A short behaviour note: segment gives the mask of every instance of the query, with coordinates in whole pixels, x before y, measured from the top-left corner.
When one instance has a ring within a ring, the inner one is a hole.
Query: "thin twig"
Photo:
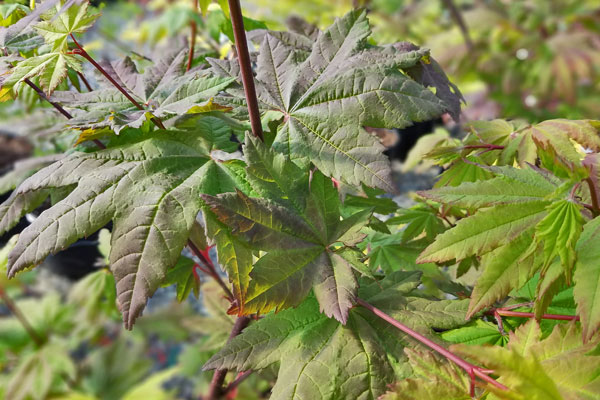
[[[191,35],[190,42],[190,46],[188,56],[188,60],[186,70],[188,72],[191,68],[194,56],[194,51],[196,40],[197,30],[197,26],[196,22],[193,18],[190,22]],[[194,16],[197,11],[198,7],[198,0],[192,0],[193,10]]]
[[[452,0],[442,0],[445,5],[449,10],[453,18],[459,27],[463,36],[466,45],[469,50],[473,50],[473,43],[469,33],[468,28],[464,19],[460,11],[456,6]]]
[[[242,77],[242,81],[248,108],[252,132],[254,135],[264,141],[262,128],[256,93],[249,54],[243,22],[242,14],[239,0],[228,0],[235,41],[235,44]]]
[[[27,85],[31,87],[38,95],[41,98],[49,103],[57,110],[68,119],[72,119],[73,118],[71,114],[64,109],[61,105],[55,102],[51,101],[43,91],[43,90],[33,83],[29,78],[25,78],[24,81]]]
[[[203,398],[206,400],[216,400],[224,394],[223,384],[227,373],[227,369],[220,369],[216,370],[211,381],[207,395]],[[228,343],[244,329],[250,322],[250,318],[246,316],[241,316],[243,317],[238,317],[233,327],[228,340]]]
[[[600,204],[597,193],[594,181],[593,182],[592,178],[588,177],[586,180],[587,185],[588,183],[592,204],[592,208],[593,206],[592,212],[594,216],[598,216],[600,213]]]
[[[77,54],[83,57],[87,60],[112,84],[137,108],[140,110],[145,111],[145,108],[141,105],[117,82],[113,78],[110,74],[104,70],[104,68],[93,59],[76,40],[73,34],[70,35],[75,44],[79,48],[72,50],[73,54]],[[152,117],[151,120],[155,125],[161,129],[166,129],[161,120],[157,117]]]
[[[188,246],[194,255],[200,259],[204,265],[205,269],[201,268],[202,271],[213,277],[221,287],[225,293],[227,298],[230,302],[234,302],[234,296],[229,288],[222,279],[211,260],[204,255],[200,249],[190,240],[188,240]]]
[[[530,312],[525,312],[513,311],[502,309],[497,309],[493,311],[501,316],[508,317],[535,318],[535,314]],[[570,321],[578,321],[580,320],[579,316],[564,315],[556,314],[542,314],[541,319],[555,320]]]
[[[467,145],[462,148],[465,149],[477,149],[496,150],[502,150],[506,147],[505,146],[489,144],[480,144],[476,145]]]
[[[255,371],[252,370],[248,370],[241,373],[229,384],[227,386],[223,391],[223,395],[226,395],[235,389],[247,378]]]
[[[112,76],[105,71],[103,67],[96,62],[84,49],[78,42],[75,38],[73,34],[70,34],[71,37],[78,49],[74,49],[73,53],[79,55],[83,57],[88,61],[108,80],[137,108],[140,110],[145,110],[145,108],[141,105],[118,83],[114,80]]]
[[[27,78],[23,81],[29,86],[37,93],[39,97],[51,104],[55,109],[68,119],[72,119],[74,117],[59,104],[50,100],[46,95],[41,88],[40,88]],[[107,147],[100,141],[94,138],[93,142],[101,149],[105,149]]]
[[[77,71],[77,73],[79,77],[86,87],[89,92],[92,92],[93,90],[93,89],[85,77],[82,72]]]
[[[0,288],[0,297],[7,307],[23,327],[34,342],[39,346],[44,345],[44,340],[35,330],[28,321],[24,315],[18,307],[6,293],[3,288]]]
[[[363,300],[358,297],[357,303],[388,323],[445,357],[466,371],[471,377],[471,396],[474,396],[474,378],[478,377],[482,380],[502,390],[508,390],[508,388],[487,375],[488,371],[466,361],[448,350],[396,320],[382,311]]]

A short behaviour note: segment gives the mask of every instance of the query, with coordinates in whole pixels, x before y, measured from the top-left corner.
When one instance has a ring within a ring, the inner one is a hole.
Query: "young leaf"
[[[207,362],[205,369],[224,368],[240,370],[262,369],[279,362],[278,378],[272,392],[271,399],[304,398],[376,398],[384,392],[389,381],[394,378],[394,370],[398,361],[404,359],[403,348],[413,342],[362,308],[352,308],[346,325],[320,314],[318,302],[311,296],[296,308],[269,315],[248,327]],[[378,283],[372,283],[361,290],[361,296],[393,317],[428,335],[432,335],[432,328],[446,329],[464,323],[464,301],[445,301],[435,302],[410,297],[404,300],[402,296],[407,295],[418,283],[418,273],[399,272]]]
[[[435,262],[442,262],[454,259],[458,261],[471,255],[476,254],[481,255],[509,242],[543,218],[547,212],[548,201],[538,200],[525,203],[507,204],[484,209],[469,217],[459,221],[456,226],[437,236],[435,241],[427,247],[417,260],[418,263]]]
[[[365,11],[356,10],[337,20],[328,30],[319,33],[309,54],[290,46],[270,32],[265,35],[257,61],[257,94],[263,110],[279,110],[285,120],[279,128],[273,144],[274,149],[287,155],[295,162],[306,165],[310,160],[325,174],[352,184],[364,183],[371,187],[391,188],[389,163],[381,153],[383,149],[376,139],[365,131],[361,126],[386,127],[404,127],[415,121],[420,121],[440,115],[449,107],[429,90],[398,70],[415,66],[426,51],[402,51],[392,47],[368,47],[366,40],[370,32]],[[237,65],[223,60],[209,60],[216,75],[239,78]],[[228,100],[234,105],[243,105],[244,101],[238,88],[229,92],[233,97]],[[402,113],[392,112],[396,109],[403,109]]]
[[[590,340],[596,333],[600,325],[600,288],[600,263],[598,262],[600,255],[600,216],[584,225],[584,229],[576,248],[577,256],[577,261],[573,278],[575,283],[574,291],[574,295],[577,305],[577,311],[581,318],[584,340]]]
[[[68,39],[71,34],[79,34],[86,31],[101,14],[91,14],[88,9],[89,1],[84,1],[79,5],[72,5],[65,10],[60,11],[62,6],[60,3],[56,5],[56,9],[52,12],[47,13],[44,17],[45,21],[36,24],[35,28],[41,35],[47,43],[52,45],[52,51],[57,52],[66,52],[68,49]]]
[[[420,351],[407,348],[405,350],[414,373],[414,377],[400,381],[394,386],[393,391],[388,392],[379,399],[382,400],[467,400],[471,399],[470,392],[470,383],[468,378],[464,372],[454,364],[447,361],[442,361],[431,352]]]
[[[581,233],[584,222],[581,212],[582,207],[574,202],[569,200],[562,200],[552,204],[548,208],[548,213],[536,226],[536,240],[543,241],[544,263],[544,267],[547,267],[554,259],[558,254],[569,278],[576,259],[575,250],[575,246]]]
[[[240,184],[238,161],[218,162],[210,158],[202,131],[193,136],[188,133],[158,132],[147,136],[140,142],[90,153],[76,152],[40,171],[25,181],[7,202],[0,206],[0,229],[7,229],[23,215],[46,198],[50,190],[75,187],[71,193],[51,208],[43,212],[20,236],[17,245],[10,255],[10,274],[39,263],[48,255],[60,251],[80,238],[91,234],[113,219],[114,226],[111,243],[110,262],[117,284],[118,301],[126,327],[130,328],[145,306],[147,298],[159,287],[169,268],[176,263],[201,206],[200,193],[213,193],[214,188],[231,191]],[[221,173],[208,173],[208,169],[218,169]]]
[[[69,67],[77,71],[82,72],[80,60],[72,55],[64,54],[57,52],[53,52],[42,55],[26,59],[18,63],[8,76],[2,83],[2,88],[10,88],[28,78],[39,77],[39,82],[41,87],[47,95],[51,95],[58,86],[67,75],[67,71]]]
[[[441,333],[441,337],[448,342],[457,343],[462,343],[472,345],[481,345],[486,344],[504,346],[508,341],[508,337],[500,331],[497,325],[477,319],[473,322],[463,327],[446,331]]]
[[[581,330],[576,323],[556,326],[548,338],[541,340],[541,332],[535,320],[530,320],[526,325],[518,329],[511,337],[508,348],[458,345],[451,348],[494,370],[495,374],[501,375],[498,381],[512,389],[508,394],[490,387],[498,397],[522,400],[541,399],[592,398],[597,397],[600,367],[598,356],[587,354],[595,347],[594,343],[582,344]]]
[[[175,283],[176,287],[176,295],[177,301],[182,302],[186,300],[193,290],[195,297],[199,297],[200,282],[197,278],[194,271],[195,267],[193,260],[183,256],[181,256],[175,265],[168,270],[166,274],[165,279],[162,284],[162,286],[169,286]]]

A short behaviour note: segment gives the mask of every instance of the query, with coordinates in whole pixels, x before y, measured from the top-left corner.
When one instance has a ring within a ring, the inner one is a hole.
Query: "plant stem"
[[[478,145],[467,145],[462,148],[467,149],[478,149],[497,150],[502,150],[506,147],[505,146],[489,144],[482,144]]]
[[[209,389],[207,395],[203,398],[206,400],[215,400],[222,396],[225,392],[222,387],[227,373],[227,369],[219,369],[221,370],[216,370],[211,381]],[[238,317],[231,331],[228,341],[228,343],[236,336],[249,324],[250,318],[246,316]]]
[[[501,316],[510,317],[534,318],[536,314],[529,312],[525,312],[513,311],[502,309],[497,309],[493,311],[493,312]],[[578,321],[580,320],[579,316],[564,315],[556,314],[542,314],[541,319],[557,320],[570,321]]]
[[[600,213],[600,203],[598,197],[597,189],[595,183],[592,178],[588,177],[586,180],[587,185],[588,184],[593,208],[592,212],[594,216],[598,216]]]
[[[475,377],[478,377],[484,381],[502,390],[508,390],[508,388],[487,375],[490,372],[470,363],[429,339],[396,320],[377,308],[371,305],[358,297],[357,303],[370,311],[375,315],[428,347],[437,352],[463,369],[468,373],[471,378],[471,396],[474,396],[474,389]]]
[[[146,109],[141,105],[117,82],[106,71],[84,50],[82,46],[78,43],[73,34],[70,35],[75,44],[78,48],[72,51],[76,54],[80,55],[90,62],[101,74],[130,101],[134,106],[140,110],[144,111]],[[161,129],[166,129],[161,120],[157,117],[152,117],[151,120],[155,125]]]
[[[190,46],[188,56],[188,60],[186,70],[188,72],[191,68],[194,56],[194,51],[196,40],[197,30],[197,26],[196,21],[192,19],[190,22],[191,33],[190,42]],[[198,0],[192,0],[193,8],[193,12],[196,13],[198,8]]]
[[[443,2],[450,12],[453,18],[459,27],[463,36],[466,45],[469,50],[473,50],[473,43],[469,33],[468,28],[462,15],[459,10],[454,3],[453,0],[441,0]]]
[[[73,34],[70,34],[71,37],[78,49],[73,50],[73,53],[80,55],[88,61],[108,80],[129,100],[132,104],[140,110],[145,110],[145,108],[136,101],[133,97],[104,70],[102,66],[101,66],[84,50],[82,46],[78,43]]]
[[[228,0],[236,47],[238,60],[239,61],[245,95],[247,103],[252,131],[254,135],[264,141],[263,134],[254,81],[247,43],[242,14],[239,0]]]
[[[206,269],[200,269],[204,272],[213,277],[221,287],[225,293],[227,298],[230,302],[234,302],[234,296],[229,288],[224,282],[214,266],[211,260],[204,255],[201,250],[197,248],[195,244],[190,240],[188,240],[188,246],[194,255],[200,259],[204,265],[205,265]]]
[[[93,89],[85,77],[81,72],[77,71],[77,73],[79,77],[86,87],[89,92],[92,92],[93,90]]]
[[[249,376],[253,373],[253,370],[248,370],[238,374],[238,375],[223,391],[223,395],[226,395],[237,388],[241,382],[242,382]]]
[[[46,95],[41,88],[40,88],[27,78],[23,81],[34,90],[41,98],[49,103],[58,111],[64,116],[68,119],[72,119],[74,117],[59,104],[50,100]],[[107,147],[100,141],[94,138],[93,142],[101,149],[105,149]]]
[[[24,315],[18,307],[6,293],[3,288],[0,288],[0,297],[10,311],[20,323],[34,342],[39,346],[43,345],[44,339],[40,336],[38,334],[28,321]]]

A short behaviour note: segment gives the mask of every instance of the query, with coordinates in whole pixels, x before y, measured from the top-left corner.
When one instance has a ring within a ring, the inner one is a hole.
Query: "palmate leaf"
[[[473,215],[458,222],[456,226],[437,236],[435,241],[419,257],[418,262],[444,262],[454,258],[458,261],[475,254],[481,255],[509,242],[516,238],[524,231],[542,220],[548,212],[546,207],[553,203],[546,198],[552,194],[559,188],[556,179],[552,179],[532,169],[519,169],[507,167],[491,167],[487,168],[498,176],[492,179],[474,182],[466,182],[456,187],[444,187],[418,193],[422,196],[466,208],[475,209],[485,207]]]
[[[86,31],[101,14],[92,14],[88,9],[89,1],[82,1],[79,5],[70,5],[66,10],[62,10],[62,4],[58,3],[54,9],[42,16],[45,20],[35,25],[35,29],[37,30],[47,43],[52,45],[52,51],[59,52],[64,52],[68,50],[68,40],[70,35],[82,33]]]
[[[230,311],[237,314],[265,313],[273,309],[282,309],[299,304],[313,288],[324,313],[345,323],[356,294],[357,284],[351,264],[329,247],[335,243],[343,240],[350,233],[367,224],[370,210],[354,215],[340,222],[338,193],[329,179],[317,172],[313,176],[304,208],[297,210],[292,207],[288,208],[269,200],[248,197],[242,193],[220,195],[216,197],[206,195],[202,197],[216,217],[237,236],[254,249],[268,251],[254,265],[250,274],[250,279],[245,294]],[[250,271],[247,266],[243,271]]]
[[[584,229],[576,248],[577,256],[577,261],[573,278],[575,283],[574,292],[573,292],[577,305],[577,311],[581,318],[584,339],[589,340],[597,332],[600,325],[600,282],[600,263],[598,262],[600,255],[599,237],[600,233],[600,217],[596,218],[584,225]]]
[[[389,382],[394,379],[395,373],[406,373],[401,364],[405,359],[402,348],[416,344],[393,327],[383,322],[363,308],[352,308],[346,325],[320,314],[318,302],[311,296],[296,308],[269,315],[248,327],[207,362],[204,369],[226,368],[240,371],[262,369],[279,362],[278,379],[272,391],[272,399],[312,398],[325,399],[373,399],[384,393]],[[427,335],[432,335],[432,328],[447,329],[464,324],[465,301],[435,301],[410,296],[410,292],[419,284],[419,272],[399,272],[388,276],[385,280],[361,287],[360,294],[362,298],[404,323]]]
[[[273,143],[272,148],[286,155],[301,166],[311,161],[325,174],[355,185],[362,183],[372,187],[391,189],[389,162],[382,153],[383,148],[376,139],[365,131],[362,126],[397,128],[409,125],[414,121],[426,120],[442,114],[449,106],[424,86],[398,70],[413,67],[427,54],[426,50],[403,51],[391,46],[385,47],[369,46],[366,40],[370,33],[366,13],[357,9],[339,19],[328,29],[319,33],[310,53],[293,47],[281,40],[281,35],[266,32],[257,58],[256,79],[258,97],[262,111],[277,110],[284,117]],[[217,75],[239,79],[239,66],[230,61],[208,59]],[[217,101],[228,101],[235,106],[245,105],[240,87],[230,90],[231,98],[220,97]]]
[[[72,55],[65,54],[58,52],[53,52],[42,55],[29,58],[19,62],[16,66],[2,83],[2,88],[10,88],[28,78],[39,77],[39,82],[41,87],[47,95],[52,94],[57,87],[64,79],[67,75],[68,67],[81,72],[81,64],[78,58]]]
[[[394,386],[393,391],[389,391],[378,399],[383,400],[467,400],[471,399],[470,393],[470,383],[468,378],[464,372],[457,366],[447,361],[443,362],[430,352],[414,350],[407,348],[404,350],[408,357],[415,376],[401,381]]]
[[[26,212],[37,206],[53,189],[74,188],[70,194],[46,211],[19,236],[19,240],[9,257],[9,274],[13,275],[28,266],[40,263],[47,255],[60,251],[80,238],[91,234],[112,220],[114,225],[111,241],[110,262],[117,284],[118,301],[126,327],[130,328],[145,306],[147,298],[159,287],[167,272],[177,261],[201,206],[200,193],[218,194],[215,189],[232,191],[237,186],[242,186],[243,164],[238,160],[219,162],[212,159],[202,130],[195,134],[159,131],[141,141],[91,153],[76,152],[40,171],[26,180],[0,208],[0,231],[8,229]],[[210,138],[214,134],[210,132],[206,136]]]
[[[495,374],[501,377],[497,380],[512,389],[508,393],[491,388],[495,392],[487,398],[496,399],[533,399],[537,400],[560,399],[598,399],[600,361],[597,355],[587,355],[596,347],[595,343],[583,344],[580,326],[575,323],[556,326],[549,337],[543,340],[537,321],[531,320],[512,333],[508,348],[458,345],[451,349],[475,360],[486,367],[493,369]]]
[[[64,92],[56,92],[52,98],[74,113],[74,118],[69,121],[70,126],[78,128],[94,128],[109,127],[118,134],[125,127],[139,128],[150,117],[167,118],[185,113],[200,105],[215,107],[212,98],[235,80],[231,78],[211,77],[194,72],[185,73],[186,50],[171,49],[163,52],[152,67],[146,68],[143,74],[139,74],[133,61],[129,58],[110,63],[105,63],[104,67],[113,78],[132,95],[135,100],[146,108],[142,111],[134,105],[117,89],[105,80],[101,89],[86,93]]]

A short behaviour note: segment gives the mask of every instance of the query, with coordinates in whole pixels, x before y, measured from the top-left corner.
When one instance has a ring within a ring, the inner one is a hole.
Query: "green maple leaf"
[[[48,195],[57,190],[72,190],[66,197],[44,212],[20,235],[16,246],[9,255],[9,274],[13,275],[20,270],[39,263],[48,255],[60,251],[80,238],[91,234],[112,220],[114,224],[109,261],[116,280],[118,301],[126,326],[130,328],[145,306],[147,300],[160,285],[170,268],[176,264],[201,205],[200,193],[218,194],[221,190],[230,191],[239,186],[243,187],[243,163],[236,159],[223,162],[211,158],[213,132],[179,132],[159,131],[144,137],[141,141],[90,153],[75,152],[38,172],[23,182],[7,201],[0,206],[0,231],[5,231],[17,222],[22,215],[39,205]],[[228,137],[232,132],[225,130],[220,133]]]
[[[482,255],[515,239],[524,231],[544,218],[548,212],[546,207],[553,203],[549,199],[558,189],[556,179],[548,179],[540,173],[530,169],[518,169],[507,167],[493,167],[488,169],[498,175],[495,178],[476,182],[466,182],[456,187],[439,188],[424,192],[419,192],[422,196],[466,208],[482,208],[472,216],[459,220],[456,226],[437,236],[434,242],[420,255],[418,262],[442,262],[454,259],[459,261],[473,254]]]
[[[162,286],[169,286],[175,283],[176,287],[176,295],[177,301],[182,302],[186,300],[191,292],[193,291],[197,299],[199,297],[200,281],[196,277],[194,273],[195,264],[193,260],[183,256],[181,256],[175,265],[167,271],[165,279],[162,284]]]
[[[10,88],[27,79],[35,77],[39,77],[40,86],[46,94],[50,95],[64,79],[67,76],[68,68],[72,68],[76,71],[82,72],[81,63],[77,57],[59,52],[53,52],[29,58],[19,62],[16,66],[2,83],[2,87]]]
[[[448,342],[457,343],[461,343],[473,345],[489,344],[502,346],[508,342],[508,337],[500,332],[498,325],[478,319],[468,324],[469,325],[441,333],[441,337]]]
[[[543,241],[544,267],[547,267],[554,259],[558,254],[566,271],[566,275],[570,281],[570,275],[576,259],[575,250],[575,246],[580,235],[585,221],[581,214],[582,206],[570,200],[562,200],[554,203],[548,207],[548,213],[536,226],[536,240]]]
[[[345,399],[376,398],[385,392],[388,384],[398,374],[406,374],[403,350],[406,346],[415,346],[413,341],[363,308],[352,308],[345,325],[320,313],[318,301],[311,296],[302,302],[298,307],[271,314],[251,325],[229,343],[207,362],[205,369],[226,368],[240,371],[262,369],[279,362],[278,379],[272,391],[272,399],[310,398],[329,399]],[[415,330],[431,336],[434,329],[446,329],[464,324],[464,301],[432,301],[410,295],[419,284],[419,272],[399,272],[388,276],[385,280],[361,287],[359,296]]]
[[[352,263],[343,257],[344,253],[335,251],[334,245],[340,242],[350,246],[363,236],[358,232],[368,221],[371,210],[361,211],[341,221],[339,195],[332,182],[317,170],[309,183],[301,169],[293,164],[281,154],[269,154],[268,148],[248,135],[245,147],[248,165],[248,180],[264,198],[251,198],[240,192],[216,196],[201,196],[221,223],[218,228],[217,247],[227,247],[219,257],[234,279],[238,304],[229,311],[238,314],[264,313],[274,309],[282,309],[299,304],[313,288],[325,314],[345,322],[356,295],[357,285]],[[267,251],[252,267],[248,248]],[[210,234],[214,222],[210,216],[207,220]],[[231,246],[239,246],[241,253],[236,252]],[[233,235],[240,238],[230,243]],[[228,226],[231,233],[222,232]]]
[[[577,254],[577,261],[573,278],[575,283],[574,296],[577,303],[577,311],[581,318],[584,338],[588,340],[597,332],[600,325],[600,303],[598,299],[600,295],[600,263],[598,262],[600,254],[599,238],[600,232],[600,218],[596,218],[584,225],[584,229],[576,248]]]
[[[508,392],[489,387],[494,393],[487,398],[498,399],[536,400],[563,399],[598,398],[598,387],[600,383],[600,358],[596,355],[587,355],[597,344],[582,342],[581,328],[575,323],[556,326],[548,338],[543,340],[540,328],[536,320],[531,320],[512,334],[507,348],[458,345],[452,346],[452,350],[468,356],[486,367],[493,369],[495,374],[501,377],[497,380],[512,389]]]
[[[467,400],[471,399],[470,393],[470,384],[469,379],[463,371],[455,365],[447,361],[442,361],[431,352],[415,350],[408,348],[404,349],[414,373],[414,377],[400,381],[394,386],[393,391],[389,391],[378,399],[385,400]]]
[[[282,114],[283,119],[272,145],[273,149],[287,155],[295,162],[302,165],[312,162],[325,174],[354,185],[361,184],[391,190],[389,161],[382,153],[383,148],[376,138],[365,131],[361,126],[397,128],[438,116],[451,107],[424,86],[399,70],[417,67],[421,59],[428,54],[426,50],[409,50],[392,46],[383,47],[369,46],[366,41],[370,33],[365,11],[355,10],[339,19],[328,29],[318,34],[310,52],[290,46],[275,33],[266,32],[256,59],[256,88],[261,110],[274,110]],[[215,74],[239,79],[239,67],[235,62],[209,59]],[[231,98],[221,97],[217,101],[229,101],[233,106],[245,107],[245,100],[239,86],[230,90]]]
[[[59,2],[56,6],[54,10],[47,13],[42,17],[46,20],[35,25],[35,28],[48,44],[52,44],[52,52],[66,52],[68,49],[68,39],[71,34],[79,34],[86,31],[101,14],[93,14],[88,10],[89,2],[85,1],[78,5],[70,5],[66,10],[62,10],[62,6]]]
[[[195,107],[213,105],[212,98],[234,81],[233,78],[210,77],[194,72],[185,73],[186,50],[180,51],[176,49],[163,52],[152,67],[146,68],[143,74],[139,74],[133,61],[129,58],[110,63],[104,63],[103,67],[144,109],[140,110],[127,99],[122,93],[106,80],[102,80],[102,85],[100,89],[85,93],[65,92],[56,92],[53,98],[73,113],[74,118],[69,121],[70,126],[83,129],[109,127],[118,134],[125,127],[139,128],[146,120],[154,116],[163,119],[193,111]]]

